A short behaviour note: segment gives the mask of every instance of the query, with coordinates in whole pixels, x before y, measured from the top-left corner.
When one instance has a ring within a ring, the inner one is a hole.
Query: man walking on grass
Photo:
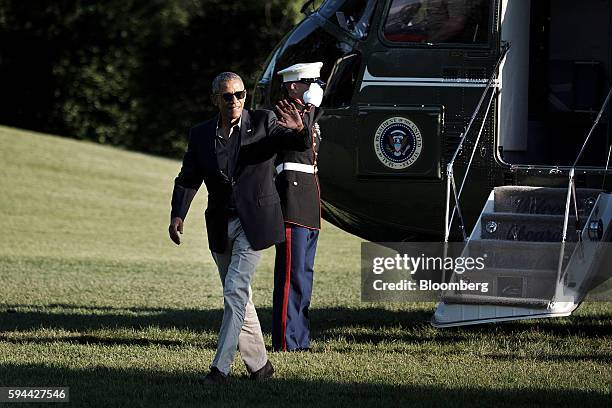
[[[207,375],[200,380],[206,384],[218,384],[226,381],[237,348],[253,380],[261,380],[271,377],[275,371],[267,357],[259,320],[253,303],[250,283],[260,258],[262,250],[284,240],[283,217],[279,197],[274,184],[274,159],[278,150],[291,149],[304,150],[311,144],[309,131],[305,131],[300,115],[294,107],[282,102],[277,106],[279,119],[269,110],[244,110],[246,91],[242,80],[237,74],[226,72],[214,78],[212,102],[219,110],[219,115],[190,129],[188,147],[184,157],[181,170],[175,182],[172,198],[171,222],[169,228],[169,236],[178,246],[183,229],[183,224],[191,202],[203,181],[208,191],[208,205],[205,215],[209,246],[218,269],[223,287],[224,309],[216,354]]]

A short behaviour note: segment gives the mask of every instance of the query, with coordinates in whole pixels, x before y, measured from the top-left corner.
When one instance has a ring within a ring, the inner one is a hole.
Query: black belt
[[[233,208],[227,208],[227,210],[226,210],[229,217],[238,217],[238,213],[237,209]]]

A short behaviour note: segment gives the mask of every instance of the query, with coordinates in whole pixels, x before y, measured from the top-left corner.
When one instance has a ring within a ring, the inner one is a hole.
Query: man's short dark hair
[[[244,82],[240,76],[233,72],[222,72],[215,77],[212,82],[212,89],[213,93],[218,93],[220,89],[222,83],[224,83],[233,80],[237,80],[241,82],[244,86]]]

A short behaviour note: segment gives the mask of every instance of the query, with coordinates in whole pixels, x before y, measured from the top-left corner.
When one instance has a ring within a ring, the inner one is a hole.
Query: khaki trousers
[[[223,374],[229,374],[236,350],[239,350],[248,371],[253,372],[262,368],[267,363],[267,354],[259,321],[252,299],[252,293],[250,283],[261,257],[261,251],[256,251],[251,248],[238,218],[233,216],[228,222],[228,242],[224,253],[212,253],[218,269],[223,287],[224,305],[224,312],[221,326],[216,354],[211,366],[217,367]]]

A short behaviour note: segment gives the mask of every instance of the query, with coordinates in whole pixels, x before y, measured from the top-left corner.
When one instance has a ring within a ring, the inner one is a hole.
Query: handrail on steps
[[[467,239],[463,218],[460,206],[460,198],[478,145],[493,101],[498,91],[497,89],[491,93],[483,119],[464,175],[459,190],[457,188],[454,176],[454,164],[459,154],[462,152],[464,143],[472,126],[476,119],[488,92],[492,88],[499,73],[499,69],[509,49],[509,43],[503,43],[502,50],[491,75],[467,126],[461,134],[459,143],[450,161],[447,165],[447,169],[446,173],[447,179],[446,198],[445,221],[445,234],[444,241],[448,242],[455,213],[457,213],[460,223],[460,228],[465,242]],[[450,207],[451,193],[455,203],[451,214]]]
[[[612,95],[612,87],[611,87],[599,112],[585,139],[581,149],[569,171],[569,175],[568,188],[564,216],[564,221],[563,225],[561,246],[558,260],[557,275],[557,287],[553,301],[562,300],[563,293],[558,289],[564,286],[560,284],[564,275],[563,266],[565,255],[565,248],[567,240],[567,232],[569,224],[570,210],[572,198],[574,205],[575,229],[578,243],[582,243],[582,228],[578,211],[575,177],[575,173],[578,163],[582,157],[587,146],[594,131],[598,125],[605,110],[608,105]],[[608,163],[606,164],[606,172],[607,174]],[[608,155],[608,162],[610,159],[610,155]]]
[[[587,146],[594,131],[598,125],[605,110],[612,96],[612,87],[611,87],[603,104],[585,139],[581,149],[576,158],[569,172],[569,180],[567,197],[566,201],[564,222],[562,234],[562,242],[566,242],[567,238],[567,230],[569,222],[569,215],[571,203],[572,197],[574,201],[574,211],[576,226],[576,231],[579,235],[580,229],[580,222],[577,205],[577,201],[575,179],[575,171],[579,161],[582,157]]]

